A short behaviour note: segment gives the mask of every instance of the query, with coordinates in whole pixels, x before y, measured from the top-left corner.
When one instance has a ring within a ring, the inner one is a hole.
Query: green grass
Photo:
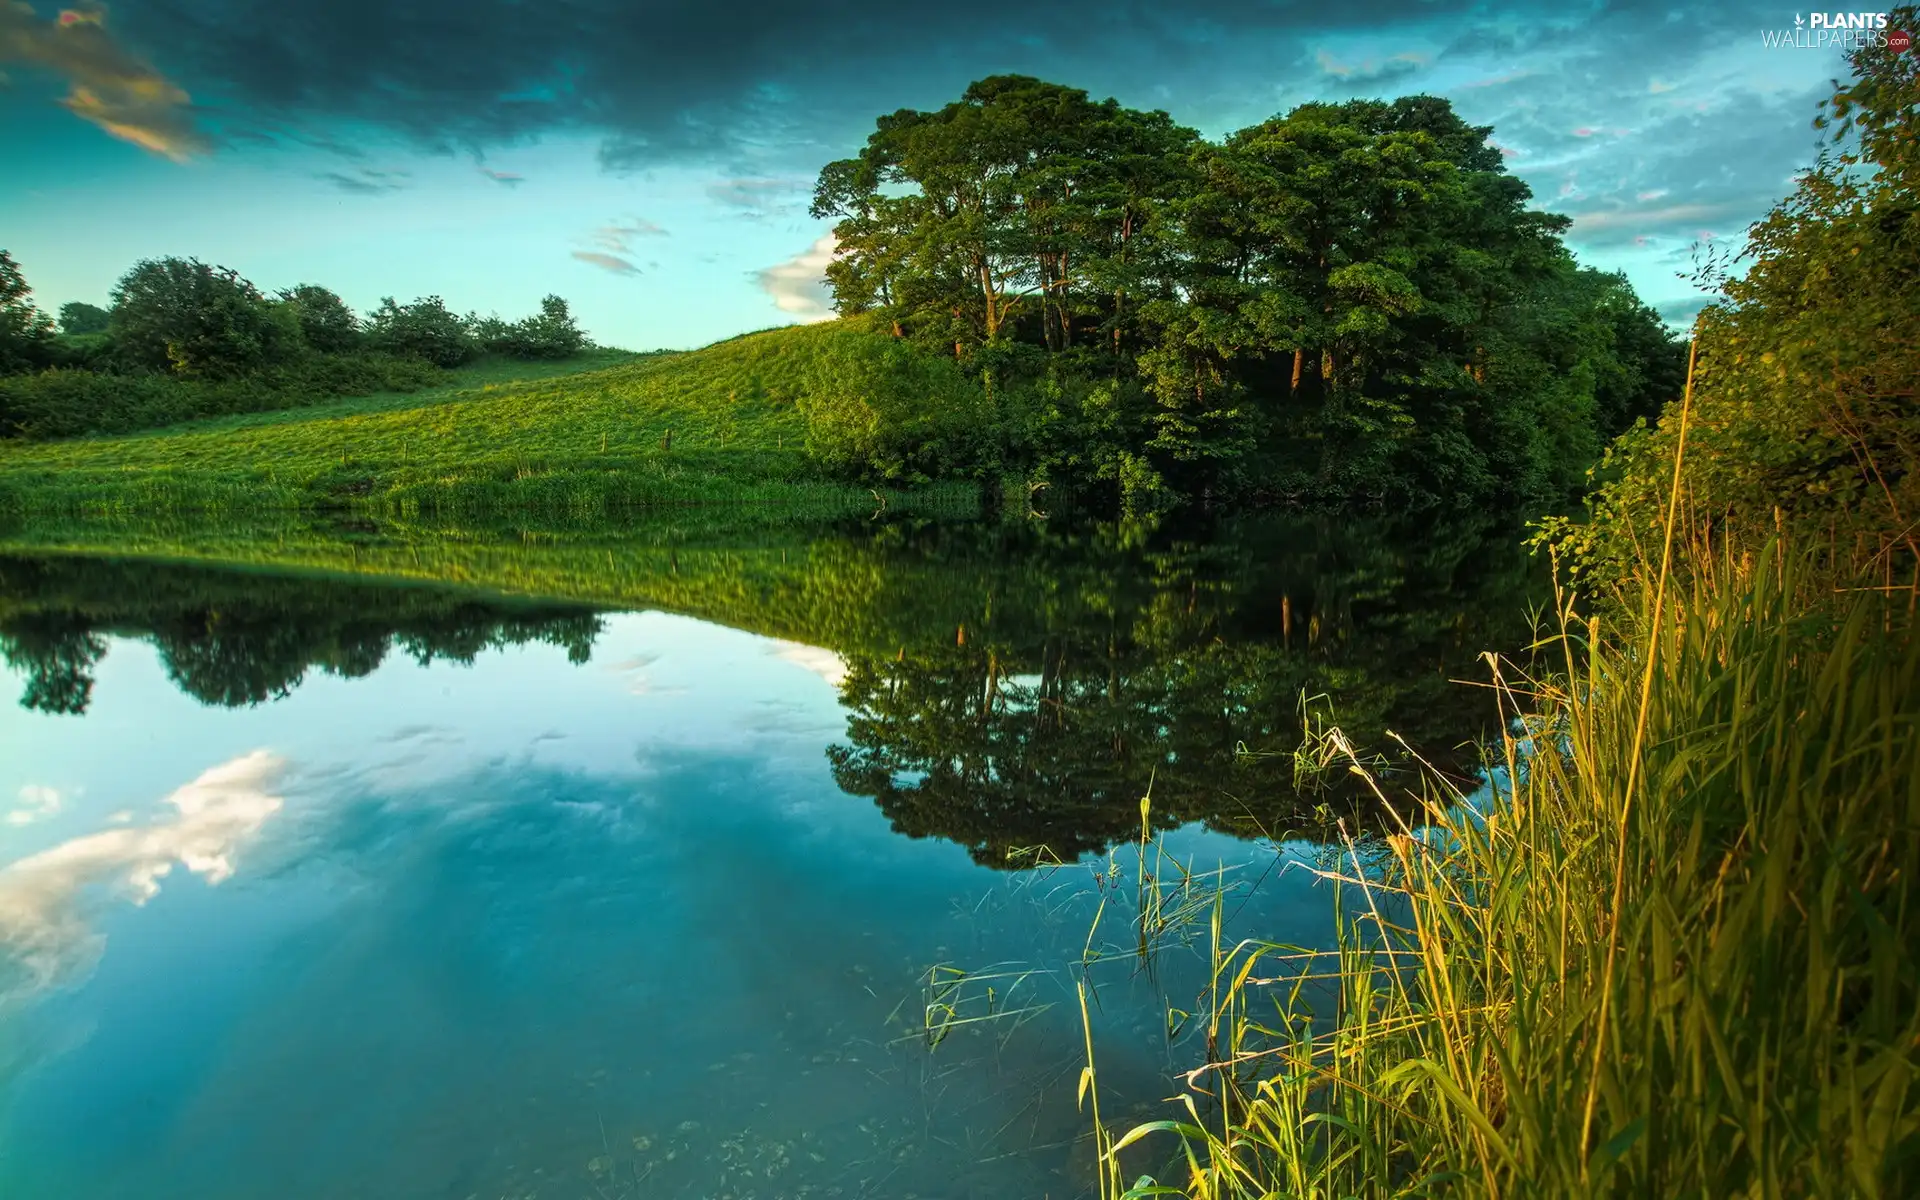
[[[366,397],[295,410],[210,420],[127,436],[0,447],[0,509],[18,513],[229,512],[258,508],[352,508],[391,513],[540,510],[583,515],[646,505],[725,502],[776,503],[850,512],[874,506],[870,491],[824,479],[802,452],[808,426],[800,404],[822,356],[835,346],[879,353],[885,340],[832,324],[766,331],[687,353],[599,358],[555,364],[478,364],[431,392]]]

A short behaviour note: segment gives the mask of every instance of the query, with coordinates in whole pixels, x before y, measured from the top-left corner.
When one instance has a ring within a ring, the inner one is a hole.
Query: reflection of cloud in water
[[[847,674],[844,660],[834,651],[805,644],[775,639],[771,644],[770,653],[775,657],[803,668],[821,677],[831,686],[838,689]]]
[[[648,669],[660,660],[660,654],[641,653],[606,665],[605,670],[627,677],[627,692],[635,696],[685,694],[687,688],[674,686],[664,687],[654,682],[648,673]]]
[[[42,785],[29,784],[21,788],[18,794],[17,807],[7,813],[5,819],[6,824],[13,826],[26,826],[56,815],[63,806],[63,797],[57,789]]]
[[[425,744],[452,744],[462,741],[462,735],[456,730],[447,727],[424,724],[417,724],[404,726],[379,739],[383,743],[392,743],[411,742]]]
[[[137,905],[152,897],[177,862],[214,885],[233,875],[235,851],[254,836],[284,802],[268,792],[284,773],[285,761],[262,749],[213,767],[165,798],[174,810],[145,825],[114,828],[74,838],[0,868],[0,945],[26,973],[28,988],[40,988],[90,964],[98,957],[103,939],[90,931],[79,907],[83,890],[96,885],[119,886]]]

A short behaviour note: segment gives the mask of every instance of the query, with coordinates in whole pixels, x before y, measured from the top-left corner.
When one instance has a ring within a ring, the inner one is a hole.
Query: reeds
[[[1920,666],[1904,594],[1834,589],[1832,577],[1783,544],[1739,557],[1686,543],[1695,568],[1663,595],[1655,577],[1619,640],[1561,599],[1554,676],[1512,677],[1495,661],[1493,691],[1510,723],[1490,785],[1466,797],[1435,775],[1395,806],[1404,818],[1397,836],[1348,844],[1320,873],[1340,897],[1342,948],[1333,953],[1263,943],[1219,944],[1215,920],[1208,1060],[1189,1075],[1174,1119],[1100,1137],[1102,1196],[1317,1197],[1430,1195],[1897,1196],[1920,1194],[1920,951],[1913,880],[1920,869]],[[1371,771],[1335,731],[1325,733],[1351,771]],[[1123,1188],[1121,1158],[1154,1180]]]

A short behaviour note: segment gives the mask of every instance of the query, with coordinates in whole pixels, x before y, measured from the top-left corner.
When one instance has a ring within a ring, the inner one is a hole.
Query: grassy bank
[[[1209,1061],[1195,1070],[1171,1120],[1125,1132],[1103,1130],[1103,1194],[1207,1197],[1465,1195],[1905,1196],[1920,1186],[1920,991],[1913,884],[1920,860],[1920,660],[1907,596],[1865,590],[1836,597],[1829,579],[1786,548],[1745,560],[1697,548],[1694,582],[1667,593],[1657,566],[1623,636],[1568,615],[1554,642],[1566,670],[1555,678],[1494,678],[1502,711],[1525,722],[1499,746],[1505,784],[1469,799],[1438,785],[1396,798],[1406,835],[1349,845],[1330,878],[1349,929],[1338,956],[1269,944],[1215,945]],[[1167,1190],[1126,1183],[1141,1168]]]
[[[136,435],[0,446],[0,510],[18,514],[229,513],[263,509],[347,509],[393,514],[541,511],[578,516],[668,504],[773,503],[819,512],[871,511],[876,502],[869,489],[832,481],[808,456],[807,390],[828,356],[883,352],[886,341],[827,326],[767,331],[685,354],[572,360],[550,371],[528,364],[462,369],[446,387],[404,395],[377,395],[295,410],[209,420]]]

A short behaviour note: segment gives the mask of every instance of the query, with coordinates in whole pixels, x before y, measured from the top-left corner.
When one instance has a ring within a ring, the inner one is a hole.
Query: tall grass
[[[1329,1197],[1451,1194],[1695,1196],[1912,1195],[1920,1190],[1920,992],[1913,882],[1920,866],[1920,649],[1901,620],[1905,598],[1868,593],[1841,598],[1785,551],[1722,563],[1667,598],[1649,640],[1613,641],[1566,609],[1556,639],[1566,670],[1551,678],[1495,678],[1496,695],[1514,721],[1493,786],[1471,797],[1446,792],[1437,778],[1405,808],[1403,833],[1372,845],[1350,843],[1330,876],[1341,895],[1346,934],[1336,955],[1253,941],[1213,948],[1215,1053],[1190,1076],[1175,1119],[1101,1137],[1103,1195]],[[1172,1137],[1178,1146],[1159,1183],[1122,1187],[1120,1169]]]

